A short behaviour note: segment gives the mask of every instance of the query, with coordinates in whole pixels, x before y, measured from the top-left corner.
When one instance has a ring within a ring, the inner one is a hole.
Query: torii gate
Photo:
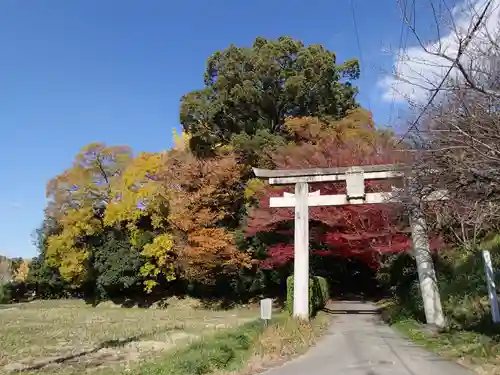
[[[365,180],[387,179],[397,177],[404,178],[404,172],[396,170],[396,165],[369,165],[337,168],[326,168],[291,170],[270,170],[253,168],[255,176],[259,178],[267,178],[271,185],[295,184],[295,194],[285,193],[283,197],[270,197],[270,207],[295,207],[294,254],[294,284],[293,315],[297,318],[308,321],[309,247],[309,207],[316,206],[330,206],[371,203],[382,203],[390,201],[397,201],[400,194],[400,189],[393,188],[392,192],[372,193],[365,193]],[[413,249],[416,260],[421,290],[427,323],[439,326],[444,326],[445,322],[440,300],[432,258],[430,252],[425,220],[418,205],[410,210]],[[319,191],[308,193],[308,183],[346,181],[347,194],[327,195],[320,195]],[[446,191],[435,191],[423,198],[427,201],[445,199]]]

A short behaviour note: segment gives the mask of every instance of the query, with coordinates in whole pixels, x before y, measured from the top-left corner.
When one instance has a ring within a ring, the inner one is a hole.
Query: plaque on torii
[[[282,197],[270,197],[270,207],[294,207],[295,211],[294,248],[294,284],[293,315],[297,318],[304,320],[309,318],[308,304],[309,264],[309,207],[320,206],[334,206],[354,204],[366,204],[396,202],[400,201],[402,189],[392,187],[390,192],[365,193],[365,180],[374,180],[396,178],[405,178],[404,171],[393,165],[368,165],[337,168],[325,168],[290,170],[270,170],[254,168],[254,175],[259,178],[267,178],[271,185],[295,184],[295,194],[285,192]],[[414,251],[416,257],[427,322],[441,326],[445,324],[434,274],[434,268],[430,254],[424,219],[422,215],[418,215],[416,211],[411,210],[412,239]],[[346,194],[321,195],[319,190],[309,193],[308,183],[332,182],[336,181],[346,181]],[[446,190],[432,192],[422,199],[428,201],[446,199]]]

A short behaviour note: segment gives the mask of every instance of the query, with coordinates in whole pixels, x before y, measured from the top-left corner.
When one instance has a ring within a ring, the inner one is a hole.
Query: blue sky
[[[33,257],[37,252],[31,243],[31,233],[41,223],[45,201],[45,184],[52,177],[68,167],[80,147],[92,141],[101,141],[110,144],[128,144],[136,151],[158,151],[170,147],[173,127],[179,128],[178,119],[179,100],[182,94],[201,87],[206,57],[232,43],[239,45],[250,45],[256,36],[273,37],[289,35],[308,43],[321,43],[337,53],[340,60],[359,56],[350,9],[349,1],[256,0],[248,2],[222,0],[202,1],[186,0],[178,2],[159,0],[138,1],[122,0],[51,0],[35,1],[1,0],[0,5],[0,124],[3,155],[0,159],[0,252],[9,256]],[[393,57],[382,50],[398,46],[401,23],[395,0],[354,0],[363,55],[362,77],[359,82],[361,103],[372,108],[376,120],[382,124],[387,122],[391,102],[383,101],[381,89],[377,84],[384,69],[390,70]]]

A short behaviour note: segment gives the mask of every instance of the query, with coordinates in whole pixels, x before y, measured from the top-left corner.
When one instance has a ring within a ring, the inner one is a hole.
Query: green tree
[[[59,272],[58,267],[54,267],[47,264],[45,260],[47,249],[47,241],[50,236],[58,233],[62,230],[56,220],[52,217],[46,216],[40,227],[34,232],[33,241],[38,250],[39,255],[32,259],[27,277],[25,281],[31,291],[35,291],[37,298],[45,298],[47,299],[63,297],[70,288],[70,284],[63,280]]]
[[[143,279],[140,274],[140,269],[143,263],[141,256],[140,251],[131,244],[130,239],[123,230],[112,229],[101,235],[94,241],[92,255],[92,266],[94,279],[91,281],[94,283],[100,298],[104,299],[129,296],[142,289],[142,283]]]
[[[259,36],[254,42],[252,47],[237,47],[233,45],[222,51],[218,51],[208,58],[204,80],[205,88],[189,93],[182,97],[180,117],[184,130],[192,135],[190,147],[200,155],[211,154],[218,146],[231,144],[235,134],[259,135],[259,140],[278,141],[270,135],[286,135],[285,118],[292,116],[328,116],[338,119],[342,118],[348,110],[357,106],[355,99],[357,90],[350,82],[358,78],[360,73],[358,61],[354,59],[337,65],[336,55],[321,45],[306,45],[289,37],[281,37],[276,40],[268,40]],[[262,147],[262,142],[256,142],[256,147]],[[238,144],[247,141],[240,138]]]

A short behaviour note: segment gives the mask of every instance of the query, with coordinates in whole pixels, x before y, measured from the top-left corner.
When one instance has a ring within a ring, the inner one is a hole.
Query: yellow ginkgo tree
[[[104,212],[112,199],[113,185],[120,181],[121,174],[132,160],[132,150],[126,146],[108,146],[102,143],[92,143],[82,148],[76,156],[71,167],[47,183],[47,196],[49,203],[45,214],[60,224],[61,230],[48,238],[45,259],[49,265],[58,267],[63,278],[77,285],[85,278],[87,270],[87,260],[89,256],[89,250],[87,244],[82,239],[102,231],[104,224]]]
[[[112,193],[113,198],[107,208],[104,219],[105,224],[109,226],[124,225],[130,231],[132,244],[136,244],[142,229],[139,225],[142,219],[147,219],[156,236],[151,243],[145,245],[141,251],[146,263],[141,268],[141,273],[145,278],[145,288],[149,293],[158,283],[157,279],[161,276],[167,281],[175,279],[175,270],[173,253],[173,235],[169,232],[168,219],[169,201],[166,186],[163,182],[165,175],[165,166],[168,153],[161,153],[141,153],[133,160],[123,172],[118,183],[113,186]]]

